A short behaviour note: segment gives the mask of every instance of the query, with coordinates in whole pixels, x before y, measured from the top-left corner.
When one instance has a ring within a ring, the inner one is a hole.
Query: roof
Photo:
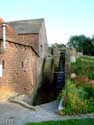
[[[8,24],[14,29],[17,34],[26,34],[35,33],[39,33],[41,26],[41,25],[44,20],[43,18],[39,19],[25,20],[15,21],[7,22],[7,24]]]
[[[16,41],[16,40],[18,36],[14,30],[8,25],[7,24],[6,35],[7,40],[12,41]],[[6,22],[1,18],[0,19],[0,39],[2,39],[2,32],[3,34],[2,28],[2,24]],[[11,34],[12,34],[12,35],[11,36]]]
[[[32,46],[33,45],[29,43],[31,42],[26,41],[28,42],[24,41],[24,39],[17,34],[10,25],[7,24],[6,33],[6,39],[7,41],[19,44],[28,46],[32,47],[33,51],[38,55],[38,53],[36,48]],[[3,37],[2,24],[6,22],[1,18],[0,19],[0,39],[4,39],[1,37]]]

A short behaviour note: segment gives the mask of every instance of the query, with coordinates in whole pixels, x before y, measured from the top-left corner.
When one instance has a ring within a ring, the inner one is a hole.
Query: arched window
[[[21,65],[22,69],[24,66],[24,62],[22,60]]]

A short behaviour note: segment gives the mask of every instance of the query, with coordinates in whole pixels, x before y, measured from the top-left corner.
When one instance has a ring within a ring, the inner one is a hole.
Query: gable
[[[42,23],[44,20],[45,19],[33,19],[31,20],[27,20],[15,21],[7,22],[15,31],[17,34],[25,34],[38,33],[40,32],[40,30]]]

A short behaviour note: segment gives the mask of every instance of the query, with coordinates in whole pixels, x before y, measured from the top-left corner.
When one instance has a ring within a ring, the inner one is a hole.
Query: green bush
[[[89,72],[88,74],[88,78],[91,80],[94,80],[94,72]]]
[[[90,99],[92,96],[94,99],[94,84],[84,83],[86,84],[82,83],[84,84],[80,84],[79,87],[82,87],[85,91],[87,94],[87,99]]]
[[[66,114],[74,114],[85,113],[89,113],[94,112],[94,84],[89,83],[90,80],[94,80],[94,58],[86,57],[82,57],[77,59],[76,63],[72,63],[71,66],[71,71],[72,73],[76,73],[78,79],[77,79],[74,81],[68,80],[64,89],[60,95],[60,97],[63,96],[64,98],[64,105],[63,103],[64,107],[63,112]],[[85,80],[86,78],[87,80],[87,81]]]
[[[63,110],[64,114],[68,115],[69,113],[69,115],[74,114],[85,113],[90,112],[94,112],[94,97],[93,93],[94,87],[86,86],[81,86],[77,87],[76,84],[77,83],[72,82],[74,81],[68,80],[68,82],[66,84],[65,88],[62,92],[62,96],[64,97],[64,108]],[[90,94],[91,92],[91,96]]]

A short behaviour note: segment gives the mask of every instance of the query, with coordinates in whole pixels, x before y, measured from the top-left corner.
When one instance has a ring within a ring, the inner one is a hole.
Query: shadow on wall
[[[65,68],[64,69],[65,65],[65,55],[64,53],[62,58],[61,54],[61,50],[57,48],[56,47],[53,51],[53,55],[50,56],[46,58],[43,66],[43,75],[42,73],[43,79],[41,85],[38,89],[36,96],[34,100],[34,101],[33,105],[37,105],[49,102],[55,100],[57,97],[57,89],[56,87],[58,83],[57,82],[57,75],[59,71],[57,70],[60,70],[60,74],[62,75],[64,75],[59,77],[61,77],[60,81],[61,79],[60,86],[58,87],[62,87],[62,81],[64,85],[65,81],[65,72],[63,71]],[[60,67],[61,65],[61,69]],[[62,71],[62,74],[61,73]]]
[[[41,104],[46,103],[55,99],[54,94],[53,88],[54,90],[53,84],[53,80],[54,74],[53,76],[54,68],[54,62],[52,56],[49,57],[47,57],[44,62],[43,67],[43,74],[42,75],[43,77],[40,87],[39,87],[35,98],[34,101],[33,105],[37,105]]]

